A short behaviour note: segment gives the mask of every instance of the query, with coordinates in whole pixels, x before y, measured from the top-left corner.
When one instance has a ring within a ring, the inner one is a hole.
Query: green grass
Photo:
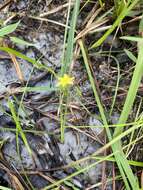
[[[103,1],[102,0],[98,0],[101,7],[105,6],[104,5]]]
[[[42,189],[44,190],[56,188],[58,189],[62,183],[76,190],[78,189],[72,184],[72,178],[82,173],[86,172],[100,163],[104,161],[113,162],[117,164],[120,174],[115,177],[116,180],[124,180],[124,189],[129,190],[139,190],[139,183],[136,176],[132,170],[133,166],[143,168],[143,162],[139,162],[135,160],[131,160],[128,158],[135,144],[143,138],[143,135],[141,135],[143,123],[143,117],[140,115],[142,103],[142,99],[141,98],[140,103],[136,112],[136,117],[128,124],[128,119],[130,115],[137,96],[137,94],[143,75],[143,40],[142,36],[125,36],[121,37],[122,40],[126,40],[138,43],[138,53],[137,58],[131,50],[126,49],[124,50],[127,55],[135,64],[131,81],[123,107],[117,124],[109,125],[109,118],[107,116],[111,117],[115,107],[117,98],[117,95],[120,84],[121,71],[119,62],[114,55],[109,55],[115,62],[117,66],[117,80],[114,92],[112,103],[111,102],[109,113],[105,110],[97,90],[90,66],[90,54],[89,50],[94,50],[102,44],[110,34],[114,32],[115,29],[121,27],[121,24],[124,18],[129,15],[130,11],[141,1],[137,0],[128,0],[126,1],[122,0],[114,1],[114,7],[96,19],[99,23],[107,16],[107,14],[112,12],[112,16],[115,21],[103,35],[103,36],[93,43],[91,47],[86,47],[84,39],[75,40],[77,32],[76,28],[78,16],[88,4],[93,3],[89,0],[85,1],[80,10],[80,0],[76,0],[72,9],[70,2],[69,4],[67,13],[66,26],[64,23],[65,31],[63,49],[62,64],[60,72],[58,74],[52,69],[43,64],[38,60],[32,59],[28,57],[20,52],[8,47],[0,47],[0,50],[12,54],[33,64],[33,68],[46,71],[52,74],[57,79],[65,74],[71,75],[71,67],[74,55],[74,46],[78,44],[81,51],[80,58],[83,58],[84,67],[91,85],[100,114],[101,119],[103,124],[102,128],[107,132],[108,142],[91,155],[71,163],[65,167],[74,167],[76,171],[64,178]],[[24,110],[23,99],[25,93],[41,91],[56,91],[59,95],[59,108],[58,112],[60,117],[60,128],[61,142],[64,143],[64,134],[65,128],[76,129],[96,128],[101,126],[66,126],[66,117],[68,113],[68,105],[71,97],[79,102],[80,106],[90,115],[91,113],[80,99],[82,95],[78,87],[73,87],[76,92],[76,98],[69,88],[63,89],[56,86],[40,86],[34,87],[28,86],[28,81],[26,86],[19,89],[20,93],[23,93],[19,107],[19,109]],[[14,120],[16,128],[15,129],[7,128],[1,130],[12,131],[16,133],[17,149],[19,153],[19,141],[18,136],[20,135],[30,155],[32,154],[28,141],[26,138],[26,133],[41,134],[41,135],[47,133],[47,131],[38,131],[30,129],[28,130],[22,129],[21,122],[19,115],[19,111],[17,114],[16,105],[20,103],[9,99],[8,104],[11,112],[10,116]],[[0,38],[10,37],[11,42],[33,47],[35,44],[10,35],[17,29],[21,22],[19,22],[5,26],[0,29]],[[78,167],[80,163],[87,160],[94,160],[94,163],[82,168]],[[112,150],[111,154],[104,156],[99,156],[99,154],[104,152],[107,148],[111,148]],[[122,140],[125,136],[129,135],[130,139],[127,145],[122,144]],[[106,2],[102,0],[98,0],[99,6],[104,9]],[[139,30],[139,34],[142,34],[143,30],[143,19],[141,19]],[[98,55],[106,57],[108,52],[96,52]],[[0,189],[6,190],[9,189],[1,186]],[[101,182],[94,185],[97,187],[101,185]],[[112,182],[111,177],[106,182]],[[138,134],[135,138],[134,135],[138,130]],[[100,32],[103,28],[98,28]],[[115,133],[112,133],[113,129]]]
[[[19,142],[18,138],[19,134],[20,134],[23,141],[30,155],[32,155],[31,149],[29,145],[25,135],[22,129],[19,118],[17,115],[17,113],[14,106],[14,102],[11,100],[8,101],[9,106],[12,116],[13,119],[16,125],[16,135],[17,149],[19,153]]]
[[[20,52],[15,50],[11,48],[5,47],[0,47],[0,50],[14,55],[17,57],[27,61],[32,64],[38,69],[40,70],[44,70],[51,73],[52,74],[56,77],[57,77],[57,76],[53,70],[53,69],[50,68],[44,65],[38,61],[34,59],[28,57]]]
[[[90,49],[95,48],[101,45],[105,40],[116,28],[116,27],[120,27],[120,25],[122,21],[129,13],[139,1],[140,0],[136,0],[132,1],[131,0],[127,1],[127,3],[124,7],[120,14],[119,14],[117,18],[109,30],[96,42],[92,45]]]
[[[12,189],[7,187],[1,186],[0,185],[0,190],[12,190]]]
[[[16,22],[18,23],[8,25],[1,28],[0,31],[0,37],[5,37],[5,36],[10,34],[15,31],[20,23],[21,22]]]
[[[89,57],[88,59],[87,51],[82,41],[83,40],[79,40],[79,44],[82,52],[87,73],[92,87],[95,97],[101,116],[104,126],[106,130],[109,141],[110,142],[105,145],[105,147],[109,146],[109,144],[112,146],[113,154],[115,156],[115,160],[119,168],[122,178],[124,181],[127,190],[131,189],[129,188],[135,189],[139,189],[139,186],[135,176],[134,175],[132,171],[130,166],[131,162],[126,159],[126,155],[123,153],[122,148],[121,142],[116,139],[116,137],[125,136],[126,132],[122,133],[123,129],[122,127],[115,127],[115,129],[114,138],[112,135],[109,128],[108,122],[105,115],[106,115],[100,99],[98,95],[90,69],[88,62]],[[132,79],[133,82],[131,83],[129,91],[118,124],[124,123],[125,124],[129,115],[130,112],[135,99],[142,75],[142,57],[140,56],[140,52],[139,50],[139,55],[137,60],[137,64],[135,68],[135,72]],[[105,34],[102,38],[101,38],[94,44],[93,44],[92,48],[94,48],[100,45],[108,36],[116,27],[120,25],[122,21],[129,12],[136,4],[138,2],[137,0],[132,2],[128,0],[128,3],[123,6],[120,3],[120,14],[117,18],[115,22],[112,26]],[[67,53],[68,57],[66,58],[64,63],[64,67],[62,67],[62,74],[66,73],[69,71],[69,67],[71,63],[73,54],[74,32],[69,33],[71,38],[67,43]],[[69,176],[64,179],[61,180],[56,183],[45,188],[45,189],[49,189],[66,181],[70,179],[74,176],[86,171],[95,166],[98,162],[80,170]],[[62,115],[61,122],[62,126],[61,128],[62,134],[61,132],[62,137],[64,132],[63,127],[65,123],[65,116],[67,112],[67,107],[65,113],[62,109]],[[111,108],[110,114],[112,113],[116,98],[119,84],[119,74],[118,77],[115,94]],[[126,51],[130,57],[136,61],[136,59],[130,54]],[[131,127],[132,131],[136,130],[136,124],[134,128]],[[61,98],[63,98],[67,97],[67,93],[66,95]],[[96,155],[97,154],[101,151],[97,151]],[[71,24],[71,26],[71,31],[73,28]],[[105,158],[103,160],[103,158],[99,161],[103,161]],[[63,138],[62,138],[62,142],[65,139]],[[119,72],[119,66],[118,68],[118,74]],[[106,160],[108,157],[107,155]],[[62,101],[61,104],[63,103]],[[136,162],[135,165],[137,164]]]
[[[99,149],[94,153],[91,155],[74,162],[73,162],[67,166],[67,168],[73,166],[77,165],[78,164],[87,160],[94,159],[96,159],[96,156],[98,155],[111,146],[112,146],[121,139],[129,134],[133,131],[141,127],[142,127],[143,123],[141,124],[137,124],[134,126],[125,131],[121,134],[118,136],[114,138],[109,142]],[[68,176],[63,179],[60,180],[56,182],[51,185],[48,186],[43,189],[44,190],[50,189],[61,184],[65,181],[69,180],[77,175],[78,175],[85,172],[94,167],[98,164],[106,160],[114,161],[113,156],[115,156],[119,151],[117,148],[115,152],[110,154],[109,155],[104,157],[100,157],[100,159],[97,159],[99,161],[94,161],[96,162],[92,164],[75,172]],[[127,163],[133,165],[139,166],[142,167],[142,162],[130,161],[127,160]],[[142,136],[137,140],[139,141],[143,136]],[[125,178],[127,179],[126,176]],[[99,158],[98,156],[97,158]]]
[[[113,138],[109,129],[109,124],[108,126],[107,120],[105,116],[104,110],[98,95],[94,82],[94,80],[91,73],[88,62],[88,59],[85,46],[84,46],[82,41],[80,40],[79,42],[84,60],[86,69],[92,86],[96,101],[100,111],[101,117],[109,139],[109,143],[108,143],[103,147],[96,152],[96,153],[92,155],[95,156],[102,152],[107,148],[110,146],[112,146],[113,151],[112,155],[114,155],[115,157],[114,162],[115,160],[120,170],[123,181],[124,180],[126,187],[126,189],[130,189],[130,184],[133,190],[134,189],[139,189],[139,187],[138,183],[131,170],[130,165],[134,165],[138,167],[138,162],[134,161],[128,161],[122,150],[122,148],[119,140],[128,134],[134,131],[140,127],[142,126],[142,117],[139,121],[140,125],[135,125],[127,130],[119,134]],[[70,179],[75,176],[86,171],[93,167],[100,162],[95,162],[87,167],[80,170],[79,170],[73,174],[70,175],[64,179],[61,180],[45,188],[45,190],[48,189],[52,188],[55,186],[59,185],[65,181]],[[111,154],[110,156],[105,157],[100,160],[101,162],[109,158],[109,160],[114,160],[112,159],[114,158],[110,159]],[[87,157],[82,159],[75,163],[80,163],[80,162],[90,158],[91,157]],[[116,127],[115,131],[118,129],[122,130],[122,128],[117,126]],[[139,164],[142,168],[142,163]],[[120,126],[120,123],[117,124]],[[133,142],[132,140],[131,145]],[[131,100],[134,101],[134,100],[135,99]]]
[[[113,153],[117,151],[115,150],[119,150],[119,153],[115,154],[115,158],[122,177],[125,183],[127,189],[130,189],[130,184],[133,190],[134,189],[139,189],[139,187],[135,177],[134,176],[125,156],[122,150],[122,147],[120,141],[113,144],[112,143],[112,147]],[[112,137],[108,124],[105,114],[104,110],[97,92],[93,77],[92,76],[89,65],[88,60],[87,53],[86,53],[87,51],[82,41],[80,40],[79,42],[81,49],[85,65],[88,75],[92,88],[94,93],[95,99],[97,103],[100,113],[103,123],[106,126],[106,130],[109,141],[111,142],[113,137]],[[127,100],[124,107],[120,118],[118,123],[125,123],[127,119],[133,103],[134,102],[134,98],[136,91],[132,91],[133,95],[132,93],[133,96],[131,100],[127,98]],[[119,127],[120,128],[116,127],[115,130],[115,136],[121,134],[121,133],[123,129]],[[127,181],[126,177],[127,177],[129,181]],[[137,84],[139,85],[139,80]],[[136,88],[137,89],[138,89],[138,85]],[[127,103],[131,103],[131,105],[129,104]],[[124,109],[126,108],[127,110]],[[135,86],[133,87],[135,88]],[[132,99],[132,103],[131,101]],[[141,72],[142,74],[142,71]]]
[[[122,112],[118,123],[126,123],[127,120],[132,108],[134,101],[136,97],[139,86],[140,85],[143,74],[143,58],[142,54],[143,50],[143,42],[141,41],[139,41],[138,44],[138,57],[136,63],[136,64],[133,75],[130,86],[128,92],[127,96]],[[115,131],[114,135],[120,134],[122,131],[122,129],[117,128]]]
[[[70,29],[66,28],[65,32],[64,41],[63,56],[62,60],[62,64],[60,74],[60,76],[63,76],[65,74],[70,74],[70,67],[72,63],[73,57],[74,44],[76,24],[79,11],[80,1],[81,0],[77,0],[75,3],[72,13],[72,16],[70,24]],[[67,110],[67,106],[62,105],[64,104],[67,105],[69,101],[70,93],[69,89],[61,89],[60,92],[60,105],[59,110],[60,116],[61,134],[61,142],[64,142],[64,133],[66,121]],[[67,26],[69,21],[70,7],[69,7],[67,19]]]

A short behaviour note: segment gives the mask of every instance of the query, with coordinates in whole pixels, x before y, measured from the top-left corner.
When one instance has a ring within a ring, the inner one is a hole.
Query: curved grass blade
[[[18,23],[8,25],[0,29],[0,37],[4,37],[4,36],[9,34],[15,31],[18,26],[20,22],[21,21],[17,22]]]
[[[22,129],[20,124],[19,117],[17,117],[17,116],[14,105],[12,100],[9,100],[8,102],[9,106],[12,116],[13,119],[16,125],[17,130],[20,134],[25,145],[30,155],[32,155],[32,153],[29,145],[25,135]]]
[[[106,32],[105,33],[99,40],[92,45],[90,49],[95,48],[101,45],[108,36],[114,31],[116,27],[120,26],[120,25],[122,21],[133,7],[137,4],[139,0],[134,0],[129,6],[125,6],[118,17],[117,18],[116,20],[108,31]]]
[[[23,54],[11,48],[5,47],[0,47],[0,50],[3,51],[7,52],[11,54],[13,54],[18,57],[27,61],[31,63],[36,67],[39,69],[42,69],[43,71],[43,69],[51,73],[56,77],[57,77],[54,71],[55,70],[50,69],[52,68],[46,67],[46,66],[42,64],[38,61],[34,59],[30,58]]]
[[[15,37],[10,37],[10,40],[15,43],[25,46],[35,46],[35,44],[33,43],[28,42],[22,39]]]
[[[134,175],[126,158],[122,150],[121,142],[119,141],[114,144],[112,144],[112,147],[113,153],[117,151],[115,150],[119,150],[119,153],[115,155],[116,162],[119,168],[121,174],[123,178],[126,188],[127,189],[129,190],[130,184],[133,190],[134,189],[138,189],[138,184]],[[103,123],[106,127],[105,130],[106,128],[107,135],[110,142],[109,143],[113,141],[112,138],[111,132],[110,132],[106,117],[104,111],[104,110],[97,92],[93,77],[92,76],[91,71],[89,66],[88,61],[86,50],[84,45],[82,41],[83,40],[79,40],[79,43],[82,53],[85,65],[89,79],[94,93],[95,99],[99,108],[100,113]],[[126,178],[127,176],[128,180]],[[122,130],[121,127],[120,129]]]

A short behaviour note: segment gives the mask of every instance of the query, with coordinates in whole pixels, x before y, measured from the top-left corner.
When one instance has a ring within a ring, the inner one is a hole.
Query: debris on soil
[[[113,189],[115,178],[120,179],[115,173],[116,169],[113,163],[99,162],[97,165],[93,165],[109,153],[110,153],[110,148],[102,152],[97,159],[93,154],[105,145],[107,141],[104,128],[89,80],[78,46],[75,45],[73,62],[69,72],[74,78],[74,87],[72,87],[68,97],[64,133],[64,142],[60,141],[61,130],[61,125],[60,108],[65,106],[64,102],[60,102],[61,95],[60,92],[55,90],[57,79],[53,74],[59,75],[62,66],[62,62],[65,26],[68,6],[70,1],[44,0],[46,1],[36,0],[6,1],[2,0],[0,7],[0,24],[5,25],[16,22],[20,20],[20,24],[17,30],[11,36],[17,36],[24,40],[35,45],[32,46],[12,43],[7,35],[4,43],[10,48],[12,48],[33,60],[39,60],[35,64],[16,56],[16,60],[23,77],[21,81],[17,72],[16,67],[9,53],[0,51],[0,153],[0,185],[14,189],[28,190],[33,189],[41,190],[52,184],[64,179],[68,179],[58,184],[56,189],[69,190],[88,190],[93,189],[98,190]],[[95,50],[88,49],[90,66],[99,96],[106,111],[107,120],[113,125],[117,124],[125,97],[127,93],[134,66],[133,62],[123,50],[124,48],[131,49],[135,49],[132,43],[124,42],[118,37],[118,33],[125,33],[131,31],[132,36],[137,32],[133,26],[129,26],[123,32],[121,26],[116,33],[110,34],[103,44]],[[100,8],[98,1],[87,3],[81,1],[82,6],[81,13],[77,22],[77,29],[76,34],[80,34],[85,41],[85,45],[90,45],[103,34],[103,31],[111,27],[112,18],[106,18],[105,9]],[[142,93],[142,85],[139,90],[139,95],[134,109],[138,109],[138,102],[140,101]],[[12,111],[9,103],[11,100],[14,105],[15,117],[12,117]],[[102,24],[97,19],[104,12]],[[29,91],[20,90],[24,87],[30,87]],[[98,12],[95,13],[88,18],[94,9]],[[109,8],[114,2],[109,1]],[[30,155],[27,146],[32,150]],[[75,2],[71,0],[71,8]],[[118,103],[114,104],[114,97]],[[45,88],[51,89],[49,90],[40,90]],[[85,27],[89,30],[86,34]],[[140,160],[141,154],[136,160]],[[78,171],[79,175],[74,176]],[[24,142],[23,137],[27,138]],[[141,150],[137,151],[142,154]],[[71,179],[68,177],[73,175]],[[23,133],[20,132],[21,128]]]

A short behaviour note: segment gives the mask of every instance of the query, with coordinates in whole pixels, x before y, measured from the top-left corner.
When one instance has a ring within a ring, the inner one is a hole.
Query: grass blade
[[[117,164],[123,179],[126,186],[126,189],[129,189],[130,184],[133,189],[138,189],[138,184],[134,175],[123,152],[122,149],[120,141],[119,141],[114,144],[112,144],[112,147],[113,153],[117,151],[115,150],[119,150],[119,153],[115,155],[116,162]],[[79,40],[79,43],[82,53],[85,65],[88,75],[90,81],[94,94],[97,104],[99,108],[100,113],[103,123],[106,127],[105,130],[106,128],[107,135],[110,142],[108,143],[112,142],[112,138],[107,121],[105,115],[104,110],[99,98],[94,82],[94,80],[91,73],[90,68],[88,64],[88,60],[86,50],[84,45],[83,44],[82,40]],[[126,180],[126,176],[128,178],[129,182]]]
[[[11,48],[5,47],[0,47],[0,50],[3,51],[8,52],[6,53],[12,54],[18,57],[27,61],[31,63],[36,67],[39,69],[42,69],[43,71],[43,69],[51,73],[56,77],[57,77],[55,73],[51,68],[47,67],[46,66],[42,64],[38,61],[34,59],[30,58],[23,54]]]
[[[143,42],[141,41],[138,46],[139,50],[138,57],[135,68],[131,82],[128,92],[123,109],[120,117],[119,120],[118,124],[121,123],[126,123],[127,120],[133,105],[134,101],[135,100],[138,89],[143,75],[143,58],[142,54],[143,50]],[[121,133],[122,131],[122,129],[117,127],[115,130],[114,136],[115,135],[116,137],[116,135]]]
[[[72,16],[70,27],[68,34],[67,46],[64,57],[63,64],[61,70],[61,75],[62,75],[68,72],[69,70],[69,68],[73,58],[73,53],[74,43],[74,39],[76,24],[79,11],[80,4],[80,0],[76,0],[75,3]]]
[[[15,43],[26,46],[35,46],[35,44],[31,43],[19,38],[15,37],[10,37],[10,40]]]
[[[93,159],[98,155],[118,141],[122,138],[123,138],[130,133],[136,129],[140,128],[143,125],[141,124],[137,125],[136,125],[130,128],[123,133],[118,136],[114,138],[109,142],[101,148],[96,151],[95,153],[90,156],[88,156],[77,161],[73,162],[66,167],[69,167],[74,166],[80,163],[90,159]],[[83,169],[77,171],[63,179],[60,180],[51,185],[48,186],[43,189],[44,190],[51,189],[55,186],[57,186],[64,182],[64,181],[68,180],[77,175],[86,171],[100,163],[104,161],[110,159],[108,160],[113,159],[113,155],[116,156],[116,154],[120,152],[120,150],[116,149],[113,153],[107,156],[103,157],[98,161],[84,168],[81,168]],[[122,174],[125,176],[122,176],[122,178],[124,177],[126,181],[127,181],[127,178],[124,173]],[[142,167],[141,164],[142,163],[139,163],[140,167]],[[134,188],[137,190],[138,190],[138,188]],[[120,169],[122,169],[123,172],[123,169],[123,168]],[[126,186],[129,187],[129,185]],[[131,188],[126,188],[129,189]],[[121,165],[119,166],[121,167]]]
[[[78,15],[80,6],[80,0],[76,0],[75,3],[74,8],[72,13],[72,17],[69,31],[67,32],[67,27],[65,30],[65,37],[66,37],[68,33],[67,45],[66,50],[64,48],[63,55],[62,65],[61,69],[60,74],[62,77],[64,74],[68,74],[70,69],[70,66],[72,62],[73,56],[74,42],[75,42],[74,40],[76,25]],[[69,93],[69,89],[62,90],[61,88],[60,99],[60,106],[59,108],[60,112],[60,116],[61,134],[61,142],[64,142],[64,129],[66,120],[67,110],[67,106],[64,106],[63,103],[66,105],[67,105],[68,101],[69,97],[68,99]],[[66,42],[66,39],[64,39],[64,42]]]
[[[137,58],[133,55],[133,53],[126,49],[124,49],[124,50],[127,55],[132,61],[136,63],[137,62]]]
[[[0,29],[0,37],[2,37],[11,33],[15,31],[18,26],[20,22],[20,21],[14,24],[11,24]]]
[[[132,1],[131,5],[127,7],[128,6],[125,6],[120,14],[117,18],[116,20],[108,31],[96,42],[91,46],[91,50],[93,48],[95,48],[101,45],[108,36],[114,31],[116,27],[120,26],[120,25],[122,21],[132,8],[137,4],[139,0],[135,0],[133,1]]]
[[[13,190],[11,188],[7,188],[7,187],[0,186],[0,190]]]
[[[41,92],[45,91],[48,92],[46,91],[51,92],[56,91],[59,89],[55,87],[45,86],[41,86],[31,87],[27,86],[29,87],[24,87],[20,88],[20,92]]]
[[[15,122],[17,130],[20,134],[25,145],[30,155],[32,155],[32,153],[27,140],[25,135],[22,129],[20,124],[19,117],[17,117],[17,116],[14,105],[12,100],[9,100],[8,102],[9,106],[13,119]]]

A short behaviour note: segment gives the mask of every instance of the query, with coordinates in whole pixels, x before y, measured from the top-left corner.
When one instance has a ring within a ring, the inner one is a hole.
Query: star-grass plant
[[[131,53],[126,51],[129,56],[136,62],[136,64],[130,87],[128,93],[118,124],[114,126],[115,130],[114,136],[111,134],[106,115],[96,89],[90,68],[88,62],[88,53],[86,48],[82,40],[79,40],[79,43],[84,61],[86,70],[93,90],[94,94],[101,116],[103,122],[103,126],[106,130],[109,142],[92,155],[77,161],[71,164],[71,166],[76,165],[83,161],[90,159],[99,160],[85,168],[80,169],[65,178],[60,180],[49,186],[43,189],[50,189],[61,184],[61,183],[65,183],[73,177],[81,173],[85,172],[91,168],[102,162],[106,160],[116,162],[121,173],[120,177],[124,180],[126,190],[138,190],[139,186],[138,182],[131,169],[130,165],[141,166],[142,168],[142,163],[127,160],[126,156],[123,151],[124,148],[121,143],[121,139],[127,135],[142,127],[142,121],[136,121],[135,124],[133,122],[131,127],[125,131],[123,130],[127,120],[132,108],[143,73],[143,58],[142,54],[143,50],[143,44],[142,39],[138,39],[138,58],[133,57]],[[73,83],[73,78],[70,74],[70,66],[72,62],[73,56],[75,31],[78,13],[79,13],[80,0],[76,0],[72,13],[72,17],[70,23],[70,29],[66,28],[65,33],[64,47],[62,63],[61,71],[58,78],[54,71],[48,68],[39,62],[24,55],[19,52],[7,47],[0,47],[0,50],[8,52],[28,61],[37,67],[37,68],[46,70],[52,73],[58,80],[58,87],[60,91],[60,106],[61,132],[61,141],[64,142],[64,130],[66,121],[67,107],[69,96],[69,88]],[[92,49],[102,44],[105,39],[113,32],[116,27],[119,27],[122,21],[129,12],[140,0],[130,0],[126,1],[115,1],[116,10],[120,13],[111,27],[99,40],[92,45]],[[19,117],[17,116],[14,104],[12,101],[9,101],[9,105],[11,112],[13,118],[16,124],[16,128],[15,131],[20,133],[25,144],[30,154],[31,154],[29,146],[25,134],[20,125]],[[4,28],[0,29],[0,38],[10,34],[16,29],[19,23],[7,26]],[[110,147],[111,145],[113,153],[107,156],[103,157],[96,157],[103,151]],[[24,41],[15,37],[9,38],[15,43],[19,43],[31,46],[33,46],[33,44]],[[49,90],[48,88],[34,87],[26,87],[28,91],[45,90]],[[67,26],[70,19],[71,8],[69,2],[69,6],[66,26]],[[99,0],[100,5],[102,8],[104,0]],[[24,88],[20,90],[27,91]],[[112,105],[111,110],[112,114],[113,107]],[[135,140],[138,140],[142,137],[140,137]],[[57,90],[57,87],[54,89]],[[113,106],[115,102],[114,100]],[[132,141],[130,144],[134,142]]]
[[[76,0],[74,6],[70,23],[70,28],[69,30],[66,26],[64,39],[63,55],[62,60],[62,64],[59,79],[59,87],[61,86],[60,93],[60,105],[59,110],[60,116],[61,134],[61,142],[64,142],[64,127],[66,122],[67,108],[67,103],[68,105],[70,95],[68,85],[74,83],[73,82],[73,79],[71,75],[70,77],[70,68],[73,58],[73,53],[75,40],[75,32],[77,19],[79,11],[80,4],[80,0]],[[67,21],[66,25],[67,27],[68,25],[68,24],[70,17],[69,18],[71,8],[69,3],[68,13],[67,18],[68,18]],[[66,88],[64,88],[62,87],[66,84]],[[68,83],[70,84],[67,85],[67,82]]]
[[[109,139],[109,144],[111,144],[114,156],[115,156],[115,159],[120,171],[121,175],[123,179],[127,190],[134,189],[138,190],[139,189],[139,185],[137,180],[132,171],[128,161],[127,160],[122,150],[122,147],[120,141],[115,141],[113,144],[113,142],[118,136],[118,135],[113,138],[109,129],[108,123],[106,118],[105,115],[104,110],[97,92],[96,89],[88,63],[88,60],[85,48],[82,41],[80,40],[79,42],[83,56],[86,68],[89,78],[92,87],[94,92],[95,98],[97,102],[100,112],[103,123],[106,129],[107,134]],[[133,7],[137,4],[138,0],[134,0],[136,1],[128,1],[126,5],[124,7],[119,16],[113,25],[105,34],[99,41],[92,46],[92,48],[95,47],[99,46],[106,38],[116,27],[120,25],[120,24],[123,19]],[[58,182],[51,185],[44,189],[49,189],[55,186],[56,185],[58,185],[66,180],[67,180],[76,175],[77,175],[82,172],[87,171],[85,170],[90,168],[89,166],[88,168],[84,168],[83,170],[78,171],[74,174],[71,175],[66,178],[61,180]],[[121,120],[126,122],[125,116],[127,118],[129,114],[129,111],[128,113],[124,115],[124,118],[125,119]],[[119,127],[119,129],[115,129],[115,134],[117,130],[118,130],[122,131],[123,129]],[[132,107],[132,103],[128,110],[130,111],[131,106]],[[96,155],[97,154],[101,151],[97,151]],[[133,103],[134,102],[134,98],[132,98]],[[66,122],[62,122],[63,125]],[[122,133],[119,133],[119,137],[120,135]],[[136,93],[135,91],[135,95],[136,97]],[[65,118],[65,114],[63,114],[64,116]],[[119,150],[119,152],[116,151]],[[119,124],[121,123],[120,121]]]

